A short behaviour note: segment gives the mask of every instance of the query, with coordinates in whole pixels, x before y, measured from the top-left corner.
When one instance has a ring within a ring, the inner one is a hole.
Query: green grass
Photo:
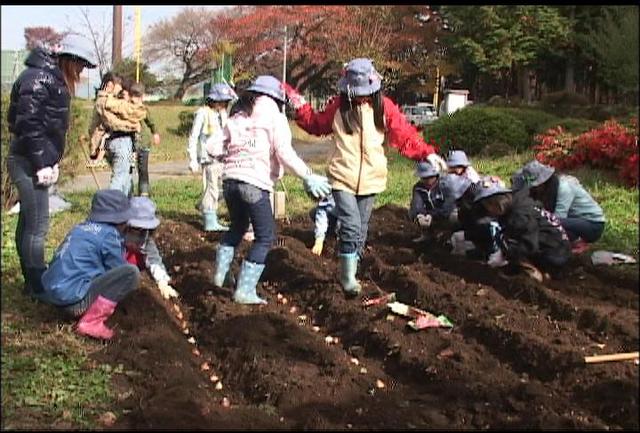
[[[99,343],[87,340],[74,334],[71,329],[72,323],[61,319],[53,307],[33,302],[22,294],[23,280],[20,270],[14,239],[17,218],[4,215],[2,227],[2,374],[2,429],[35,429],[48,427],[61,428],[95,428],[97,416],[113,405],[109,386],[111,367],[107,365],[97,365],[89,359],[89,355],[103,346]],[[85,216],[89,203],[89,193],[70,196],[73,206],[72,210],[54,216],[51,221],[51,227],[46,246],[46,258],[50,258],[53,252],[68,230]]]

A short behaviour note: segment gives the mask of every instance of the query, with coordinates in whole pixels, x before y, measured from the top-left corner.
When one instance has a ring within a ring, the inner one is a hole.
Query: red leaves
[[[612,120],[606,122],[598,128],[589,131],[577,136],[566,133],[560,126],[550,129],[544,134],[536,135],[535,140],[539,143],[533,148],[537,152],[536,157],[540,162],[548,164],[560,169],[569,169],[584,165],[586,163],[595,168],[616,169],[621,180],[630,186],[638,186],[639,182],[638,167],[639,156],[638,158],[637,129],[637,118],[632,118],[630,129]]]

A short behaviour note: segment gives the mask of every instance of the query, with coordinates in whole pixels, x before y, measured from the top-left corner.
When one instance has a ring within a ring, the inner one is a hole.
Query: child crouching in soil
[[[452,201],[447,201],[440,181],[440,173],[437,167],[426,161],[419,161],[416,165],[416,176],[421,179],[413,186],[412,195],[409,211],[409,218],[419,226],[421,231],[421,236],[413,240],[413,242],[421,242],[429,240],[433,223],[440,223],[446,221],[452,209],[445,204]]]

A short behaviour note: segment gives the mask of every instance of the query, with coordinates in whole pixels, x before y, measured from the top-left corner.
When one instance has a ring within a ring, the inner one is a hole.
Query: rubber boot
[[[229,228],[218,223],[217,214],[213,211],[204,211],[203,214],[203,221],[204,231],[227,231]]]
[[[112,339],[114,331],[107,327],[104,322],[114,313],[117,303],[100,296],[99,295],[93,303],[80,319],[76,327],[77,333],[100,339]]]
[[[358,263],[358,254],[354,252],[349,254],[340,254],[340,282],[345,292],[350,295],[356,295],[360,293],[361,289],[361,285],[356,279],[356,275]]]
[[[44,289],[42,285],[41,279],[43,274],[47,268],[25,267],[25,279],[24,294],[32,297],[36,297],[43,293]]]
[[[139,196],[149,196],[149,173],[148,169],[149,155],[150,150],[141,148],[137,150],[138,178],[138,192]]]
[[[256,286],[265,266],[264,264],[258,264],[244,260],[242,264],[237,286],[233,296],[234,301],[241,304],[267,304],[267,301],[259,297],[256,292]]]
[[[232,287],[236,284],[233,275],[230,271],[231,262],[233,261],[235,248],[230,246],[220,244],[216,251],[216,263],[213,280],[213,284],[218,287]]]

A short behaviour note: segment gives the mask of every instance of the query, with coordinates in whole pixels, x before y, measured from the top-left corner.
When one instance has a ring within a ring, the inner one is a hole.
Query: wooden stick
[[[612,361],[618,361],[631,360],[639,358],[639,352],[631,352],[627,353],[621,353],[605,355],[589,356],[585,357],[585,363],[589,364],[590,363],[596,363]]]
[[[87,162],[91,161],[89,156],[84,146],[85,144],[85,140],[87,140],[82,135],[80,141],[80,146],[85,157]],[[99,190],[100,188],[101,190],[101,186],[99,182],[93,166],[90,165],[89,167],[94,180]]]

